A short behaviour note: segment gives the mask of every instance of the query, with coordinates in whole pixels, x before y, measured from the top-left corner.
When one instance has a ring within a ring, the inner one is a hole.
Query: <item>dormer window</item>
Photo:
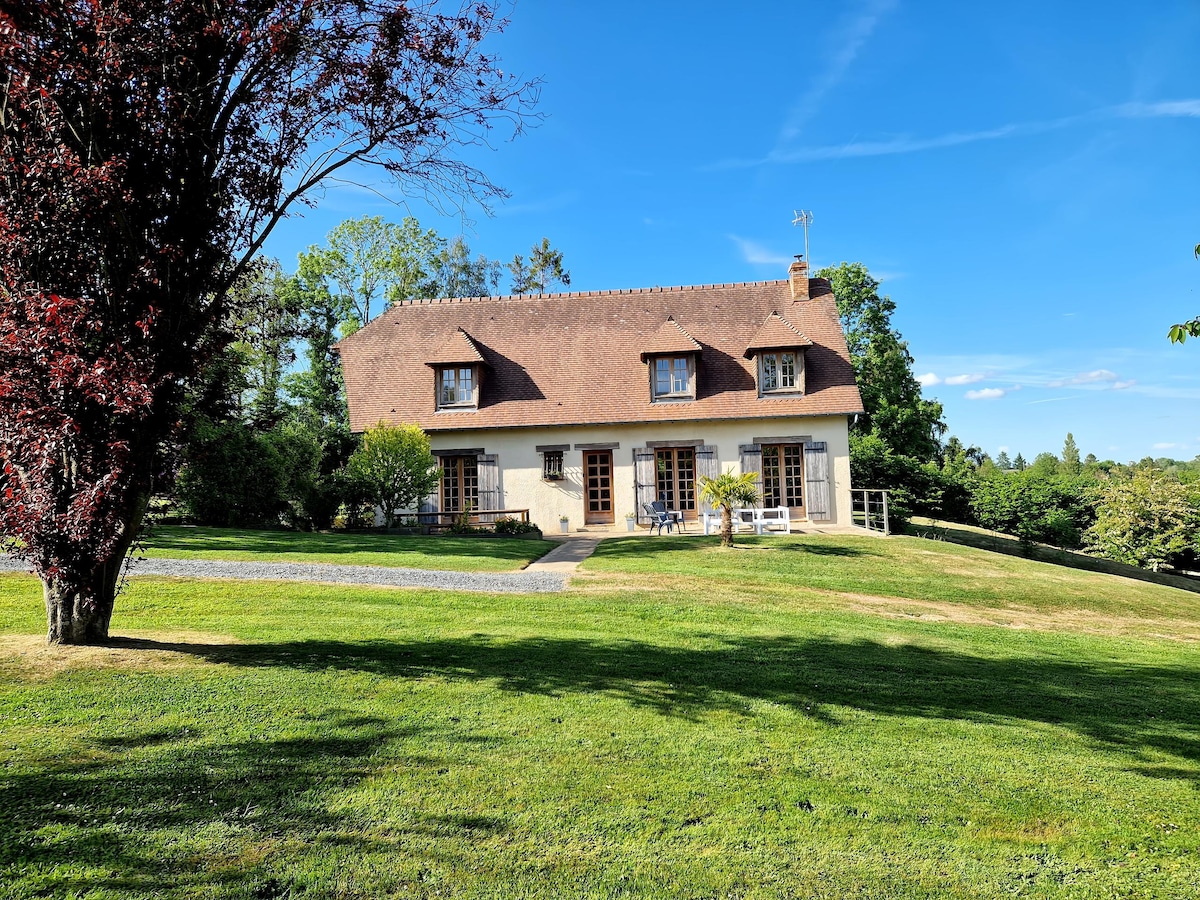
[[[439,383],[438,408],[473,408],[478,406],[477,387],[478,380],[475,374],[475,368],[471,366],[451,366],[439,369]]]
[[[781,351],[777,352],[763,352],[759,357],[759,377],[760,391],[765,394],[779,392],[800,391],[802,387],[800,378],[803,357],[795,351]]]
[[[757,333],[744,353],[745,359],[757,359],[759,397],[803,394],[805,390],[804,349],[813,345],[812,341],[777,312],[772,312]]]
[[[693,356],[680,356],[678,357],[655,357],[654,362],[654,399],[691,399],[695,397]]]
[[[435,406],[437,410],[461,411],[478,409],[483,371],[488,365],[478,347],[465,331],[459,328],[449,335],[444,344],[425,361],[434,371]]]
[[[642,360],[648,364],[651,402],[693,400],[696,396],[696,376],[697,360],[702,350],[701,345],[670,316],[655,334],[648,337],[641,353]]]

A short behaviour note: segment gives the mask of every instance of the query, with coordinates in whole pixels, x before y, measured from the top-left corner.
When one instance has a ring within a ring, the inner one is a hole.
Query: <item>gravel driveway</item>
[[[196,578],[255,580],[272,580],[402,587],[424,587],[451,590],[497,593],[534,593],[562,591],[565,587],[567,576],[554,572],[467,573],[450,571],[326,564],[246,562],[186,559],[142,558],[134,560],[130,574]],[[0,571],[32,571],[23,561],[0,555]]]

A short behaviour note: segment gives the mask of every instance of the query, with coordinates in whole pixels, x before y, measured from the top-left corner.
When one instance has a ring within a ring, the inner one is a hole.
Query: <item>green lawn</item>
[[[135,579],[117,607],[114,648],[66,650],[43,646],[40,590],[28,576],[0,576],[0,897],[331,897],[994,898],[1195,897],[1200,883],[1200,597],[1192,593],[911,538],[744,538],[729,552],[708,539],[638,537],[606,541],[565,595],[499,596],[280,584]]]
[[[306,533],[282,531],[263,531],[201,527],[160,526],[155,528],[146,543],[144,553],[147,557],[244,561],[268,559],[278,561],[434,569],[469,572],[514,571],[539,558],[555,546],[553,542],[534,537],[511,538],[391,535],[372,533]]]

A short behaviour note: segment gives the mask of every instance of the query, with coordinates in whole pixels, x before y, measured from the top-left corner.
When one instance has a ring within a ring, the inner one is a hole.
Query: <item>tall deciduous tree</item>
[[[499,261],[490,259],[482,253],[472,257],[469,246],[460,234],[451,239],[439,252],[435,260],[429,295],[440,297],[473,297],[488,296],[496,293],[499,287],[502,266]]]
[[[12,549],[29,559],[43,582],[50,642],[95,643],[106,641],[120,569],[160,474],[171,470],[166,448],[178,422],[185,387],[224,338],[225,297],[277,223],[331,176],[374,164],[412,189],[485,199],[498,192],[485,176],[458,159],[457,148],[483,139],[496,123],[520,128],[536,86],[506,77],[480,45],[503,25],[487,0],[445,10],[434,3],[375,0],[28,0],[0,5],[0,334],[0,462],[4,486],[0,530]]]
[[[349,330],[360,328],[389,304],[410,300],[429,294],[429,284],[444,243],[433,230],[423,230],[415,218],[406,216],[400,224],[389,223],[380,216],[345,220],[329,232],[324,246],[312,246],[299,256],[299,275],[308,283],[327,283],[331,293],[343,303]]]
[[[844,263],[819,270],[816,274],[830,280],[865,410],[856,427],[859,433],[877,433],[892,451],[923,461],[932,460],[938,452],[939,438],[946,431],[941,403],[922,398],[921,387],[912,372],[913,360],[906,343],[890,321],[896,306],[891,299],[878,293],[879,283],[862,263]]]

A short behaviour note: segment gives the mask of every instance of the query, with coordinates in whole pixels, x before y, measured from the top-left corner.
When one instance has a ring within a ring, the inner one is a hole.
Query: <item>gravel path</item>
[[[134,560],[130,575],[145,575],[219,579],[276,580],[402,587],[421,587],[494,593],[534,593],[563,591],[567,576],[556,572],[467,573],[437,570],[281,562],[276,563],[178,559],[143,558]],[[0,554],[0,571],[31,571],[24,562]]]

